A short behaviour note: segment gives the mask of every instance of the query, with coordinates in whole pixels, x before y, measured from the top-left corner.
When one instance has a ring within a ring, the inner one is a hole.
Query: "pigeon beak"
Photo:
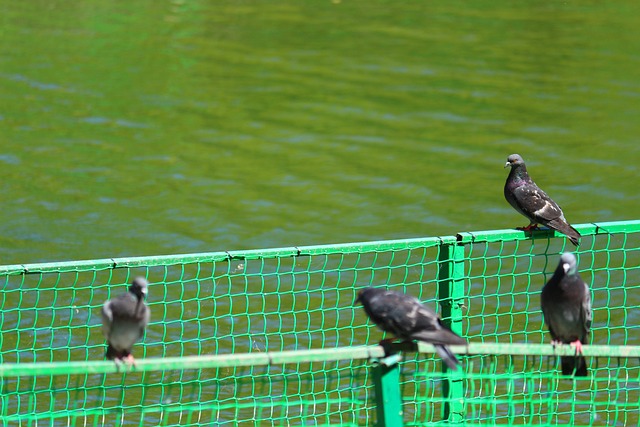
[[[361,293],[359,293],[356,298],[354,302],[354,304],[358,304],[362,305],[363,304],[362,300],[362,296]]]
[[[506,168],[511,166],[511,163],[510,162],[506,162],[505,166],[503,167]]]

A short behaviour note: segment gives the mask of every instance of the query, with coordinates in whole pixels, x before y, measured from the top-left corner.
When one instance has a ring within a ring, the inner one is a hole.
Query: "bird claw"
[[[393,344],[395,340],[394,338],[384,338],[386,339],[382,339],[379,343],[379,345],[383,347],[385,355],[389,355],[394,353],[393,348]]]
[[[115,362],[118,372],[122,366],[126,365],[130,367],[136,367],[135,359],[134,359],[133,355],[130,354],[126,356],[121,358],[116,357],[113,361]]]
[[[114,362],[116,367],[116,371],[119,372],[121,367],[123,363],[122,360],[116,357],[116,358],[113,359]]]
[[[538,224],[529,224],[529,225],[522,227],[516,227],[517,230],[525,231],[529,231],[538,230],[539,228]]]
[[[135,360],[132,354],[130,354],[123,358],[123,360],[124,362],[131,366],[135,367],[136,365]]]
[[[577,340],[572,342],[571,341],[570,345],[576,348],[576,354],[581,354],[583,353],[582,344],[580,340]]]

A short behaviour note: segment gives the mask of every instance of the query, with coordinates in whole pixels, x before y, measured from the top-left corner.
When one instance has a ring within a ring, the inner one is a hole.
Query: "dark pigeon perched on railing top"
[[[566,235],[573,244],[578,246],[581,235],[567,222],[561,209],[545,192],[538,187],[528,174],[524,161],[520,155],[514,153],[508,157],[505,167],[512,167],[504,187],[504,194],[507,201],[520,213],[530,220],[530,225],[519,228],[526,231],[536,228],[537,224],[541,224]]]

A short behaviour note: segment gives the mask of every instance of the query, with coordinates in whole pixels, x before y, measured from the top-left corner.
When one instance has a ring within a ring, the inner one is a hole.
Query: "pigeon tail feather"
[[[562,375],[572,375],[584,377],[588,375],[587,372],[586,360],[585,360],[584,356],[562,356],[561,361]]]
[[[558,231],[563,234],[567,236],[570,241],[576,246],[578,246],[580,241],[581,234],[574,228],[568,223],[558,218],[548,222],[546,225],[551,228]]]
[[[453,345],[466,345],[467,341],[452,331],[447,326],[443,326],[436,330],[424,330],[412,334],[407,338],[423,341],[428,343],[444,345],[446,344]]]
[[[449,369],[457,370],[461,363],[456,357],[446,346],[440,345],[434,345],[435,350]]]

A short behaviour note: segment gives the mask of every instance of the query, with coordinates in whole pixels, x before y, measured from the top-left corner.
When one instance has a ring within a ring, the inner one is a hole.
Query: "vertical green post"
[[[462,336],[462,306],[464,302],[464,245],[454,242],[443,243],[440,247],[439,258],[438,285],[438,299],[441,307],[442,321],[456,333]],[[464,396],[464,385],[462,380],[459,376],[456,378],[448,374],[442,383],[442,392],[445,399],[444,408],[444,419],[450,422],[458,423],[463,421],[465,416],[463,400]],[[443,364],[443,372],[447,373],[447,367]]]
[[[402,403],[400,391],[400,370],[399,366],[400,354],[393,354],[373,364],[372,370],[375,393],[377,420],[377,427],[402,427],[403,423],[402,408]]]

